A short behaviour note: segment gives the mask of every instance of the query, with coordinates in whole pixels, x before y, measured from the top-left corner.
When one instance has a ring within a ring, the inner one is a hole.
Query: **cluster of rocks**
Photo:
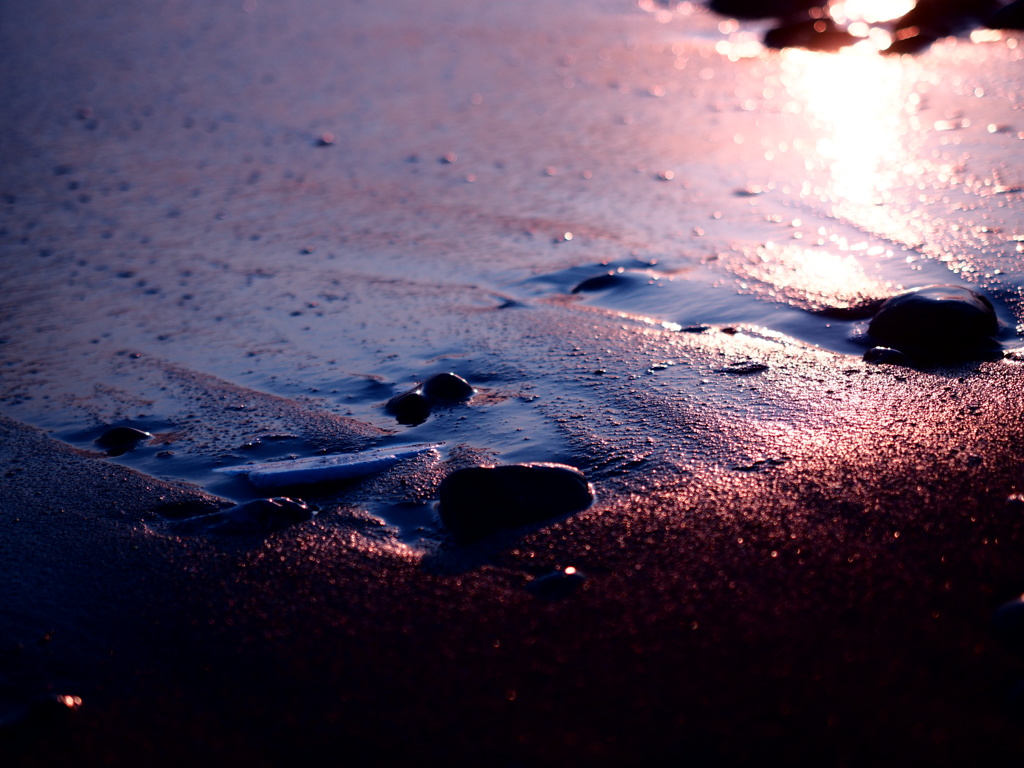
[[[925,49],[938,39],[965,32],[979,26],[995,29],[1024,29],[1024,0],[918,0],[916,6],[902,16],[884,24],[892,36],[892,42],[884,52],[895,54],[913,54]],[[795,47],[821,51],[834,51],[864,40],[838,24],[829,14],[829,0],[709,0],[708,7],[719,14],[740,19],[776,19],[778,23],[765,33],[764,44],[771,48]]]
[[[386,405],[387,410],[394,415],[400,424],[417,425],[424,422],[430,415],[434,407],[468,402],[477,391],[463,378],[451,372],[435,374],[411,389],[390,399]]]

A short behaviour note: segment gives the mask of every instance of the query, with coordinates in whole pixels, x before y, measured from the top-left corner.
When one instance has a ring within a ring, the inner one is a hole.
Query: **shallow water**
[[[354,447],[356,439],[329,445],[296,411],[352,418],[369,426],[361,442],[443,441],[492,460],[588,463],[610,483],[614,472],[653,455],[644,438],[654,433],[664,455],[684,466],[703,455],[629,405],[627,378],[662,371],[663,398],[705,398],[722,414],[727,467],[767,461],[729,429],[758,409],[704,369],[644,358],[613,328],[741,328],[746,337],[823,350],[841,366],[857,360],[856,322],[828,315],[918,285],[953,282],[981,290],[997,305],[1006,346],[1014,346],[1024,317],[1022,51],[1013,35],[942,41],[917,57],[888,58],[857,49],[835,54],[765,50],[756,42],[762,26],[734,24],[685,3],[675,8],[609,1],[560,3],[363,5],[301,2],[200,7],[178,2],[32,14],[18,7],[0,31],[0,60],[22,76],[5,79],[0,253],[6,289],[0,304],[0,409],[86,450],[105,425],[128,423],[157,434],[157,440],[114,460],[159,477],[187,479],[236,501],[254,496],[243,480],[214,475],[214,467]],[[416,428],[400,426],[382,407],[389,397],[443,369],[460,373],[480,391],[469,405],[441,409]],[[369,486],[347,497],[416,540],[429,500]],[[524,314],[542,310],[564,323],[594,323],[595,349],[607,337],[607,360],[571,341],[555,355],[562,328],[526,337]],[[585,378],[610,360],[623,379],[612,385]],[[583,281],[612,271],[618,276],[599,289],[572,291]],[[616,433],[615,410],[644,429]],[[616,447],[602,458],[592,447],[602,440]],[[724,356],[723,334],[707,333]]]

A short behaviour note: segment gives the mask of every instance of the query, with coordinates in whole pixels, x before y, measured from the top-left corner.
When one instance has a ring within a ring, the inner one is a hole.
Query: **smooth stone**
[[[710,0],[708,7],[713,11],[721,15],[742,19],[758,19],[806,14],[812,8],[825,6],[828,0]]]
[[[109,429],[94,441],[98,445],[114,455],[119,455],[132,450],[140,443],[154,438],[151,433],[132,427],[119,426]]]
[[[863,360],[867,363],[876,365],[881,364],[889,364],[909,367],[913,365],[911,359],[905,354],[899,350],[888,347],[876,346],[866,351],[863,356]]]
[[[571,566],[538,577],[529,583],[526,588],[529,592],[538,597],[550,600],[558,600],[566,598],[580,589],[586,581],[586,576]]]
[[[458,542],[470,542],[500,530],[538,523],[588,508],[595,501],[593,490],[580,470],[566,465],[546,463],[525,463],[508,465],[471,467],[454,471],[442,482],[439,491],[439,514],[444,524]]]
[[[880,346],[895,348],[917,359],[940,360],[967,359],[990,355],[997,346],[993,337],[1000,331],[992,302],[980,294],[964,287],[949,285],[935,285],[917,289],[886,299],[868,326],[868,337]]]
[[[386,407],[388,411],[392,413],[400,424],[411,425],[417,425],[422,423],[429,417],[431,410],[430,403],[418,388],[395,396],[388,401]]]
[[[629,281],[621,272],[609,272],[603,274],[588,278],[579,283],[571,289],[571,293],[575,294],[583,292],[595,292],[610,289]]]
[[[263,535],[310,519],[317,513],[304,502],[286,497],[276,497],[253,500],[243,503],[224,511],[179,521],[172,526],[178,533],[196,533],[234,535]]]
[[[428,402],[465,402],[472,398],[476,391],[465,379],[451,372],[447,372],[434,375],[425,380],[419,389]]]
[[[778,26],[767,31],[764,36],[763,41],[766,47],[775,49],[796,48],[825,52],[835,52],[845,47],[853,45],[863,39],[838,28],[831,19],[818,19],[808,18],[803,20]]]
[[[729,364],[717,370],[718,372],[736,375],[749,375],[762,372],[769,369],[769,365],[756,361],[748,360]]]

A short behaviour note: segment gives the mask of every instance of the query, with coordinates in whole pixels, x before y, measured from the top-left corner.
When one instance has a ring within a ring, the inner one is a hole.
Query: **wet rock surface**
[[[107,430],[95,440],[96,444],[107,451],[111,456],[117,456],[132,450],[141,443],[153,439],[153,434],[137,428],[125,426],[118,426]]]
[[[434,407],[444,406],[469,401],[475,393],[475,389],[462,377],[450,372],[446,372],[433,375],[411,389],[392,398],[386,404],[386,409],[395,416],[399,423],[407,425],[417,425],[423,423],[430,415]]]
[[[185,534],[239,535],[261,535],[270,533],[310,519],[317,514],[315,510],[302,501],[286,497],[276,497],[248,501],[226,510],[173,522],[172,528],[176,533]]]
[[[537,577],[526,586],[527,591],[539,598],[550,600],[560,600],[568,597],[578,591],[586,583],[587,577],[574,567],[570,566]]]
[[[545,463],[524,463],[511,465],[471,467],[457,470],[446,477],[439,488],[439,513],[443,523],[457,541],[464,543],[473,541],[500,530],[538,523],[585,509],[594,502],[594,492],[580,470],[566,465]]]
[[[424,381],[420,388],[423,395],[429,403],[451,403],[468,401],[475,393],[474,388],[462,377],[450,372],[446,372],[433,375]]]
[[[884,364],[896,365],[909,367],[913,366],[913,361],[905,354],[899,350],[889,347],[875,346],[866,351],[863,356],[863,360],[868,363],[873,365]]]
[[[998,353],[999,346],[994,337],[999,333],[999,325],[992,303],[984,296],[969,289],[953,285],[935,285],[919,288],[893,297],[883,302],[868,327],[868,336],[878,345],[895,349],[923,362],[934,361],[939,362],[972,359],[987,359]]]

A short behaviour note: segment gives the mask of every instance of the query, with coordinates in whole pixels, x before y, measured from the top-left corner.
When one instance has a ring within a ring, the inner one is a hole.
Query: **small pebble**
[[[515,528],[584,510],[592,504],[595,499],[593,489],[578,469],[566,465],[543,463],[525,463],[508,465],[471,467],[457,470],[444,479],[440,487],[439,513],[442,521],[457,541],[464,543],[476,540],[502,529]]]
[[[392,413],[400,424],[409,425],[417,425],[423,423],[429,416],[431,411],[430,404],[426,397],[417,388],[398,395],[390,399],[386,405],[387,410]]]
[[[748,360],[729,364],[718,370],[718,372],[739,375],[748,375],[762,372],[769,369],[768,365],[760,362]]]
[[[527,584],[526,589],[533,594],[538,597],[550,600],[558,600],[566,598],[581,588],[586,581],[586,576],[574,567],[570,566],[541,576]]]
[[[285,497],[277,497],[252,500],[223,511],[178,521],[172,526],[177,533],[199,533],[231,535],[260,535],[269,533],[312,518],[317,513],[304,502]]]
[[[450,372],[433,375],[423,382],[420,388],[422,395],[430,402],[464,402],[470,400],[475,393],[474,389],[464,378]]]
[[[119,455],[132,450],[141,442],[148,441],[154,437],[151,433],[131,427],[119,426],[108,430],[95,440],[96,444],[105,449],[112,455]]]
[[[867,363],[872,364],[889,364],[909,367],[913,365],[912,361],[908,356],[896,349],[888,347],[876,346],[866,351],[863,356],[863,360]]]

